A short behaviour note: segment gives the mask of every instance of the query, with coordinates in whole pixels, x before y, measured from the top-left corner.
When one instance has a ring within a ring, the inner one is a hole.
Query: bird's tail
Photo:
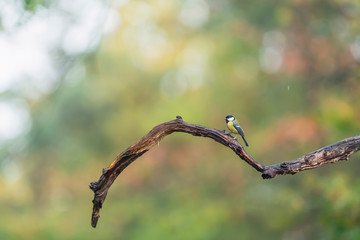
[[[247,142],[248,141],[246,141],[244,136],[242,136],[242,140],[243,139],[246,146],[248,147],[249,146]]]

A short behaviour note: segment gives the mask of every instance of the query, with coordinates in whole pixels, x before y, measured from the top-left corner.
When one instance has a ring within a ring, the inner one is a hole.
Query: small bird
[[[237,121],[233,115],[228,115],[225,117],[226,123],[228,128],[231,132],[236,134],[234,138],[235,140],[237,139],[237,135],[240,134],[245,143],[245,144],[247,147],[249,146],[244,136],[244,132],[240,125]]]

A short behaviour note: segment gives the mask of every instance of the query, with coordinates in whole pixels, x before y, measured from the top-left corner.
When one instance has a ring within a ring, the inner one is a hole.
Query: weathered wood
[[[324,164],[329,163],[333,163],[340,160],[348,160],[350,156],[356,152],[360,150],[360,134],[343,140],[310,153],[303,156],[299,158],[294,160],[273,165],[265,167],[265,171],[261,174],[264,179],[273,178],[277,175],[294,174],[300,171],[316,168]]]
[[[184,122],[180,115],[174,120],[163,123],[156,126],[138,142],[128,148],[116,157],[115,161],[107,168],[103,168],[103,172],[98,181],[90,183],[90,187],[94,193],[92,218],[91,225],[95,228],[100,217],[99,212],[106,197],[108,191],[112,184],[120,173],[131,163],[161,141],[162,138],[174,132],[184,132],[195,136],[208,137],[230,148],[242,159],[258,171],[261,172],[264,179],[273,178],[277,175],[294,174],[300,171],[315,168],[329,162],[348,159],[350,155],[356,152],[360,149],[360,135],[346,139],[308,154],[295,160],[269,166],[265,166],[255,160],[247,153],[242,145],[241,145],[229,135],[222,131]]]

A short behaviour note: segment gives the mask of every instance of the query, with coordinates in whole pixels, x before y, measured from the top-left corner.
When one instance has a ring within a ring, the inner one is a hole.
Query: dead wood
[[[175,120],[169,121],[156,126],[138,142],[128,148],[116,157],[115,161],[107,168],[103,168],[103,172],[98,181],[90,183],[90,187],[94,193],[92,218],[91,225],[95,228],[100,217],[99,212],[106,197],[108,190],[119,174],[131,163],[161,141],[162,138],[174,132],[184,132],[195,136],[208,137],[225,146],[231,149],[242,159],[258,171],[262,173],[262,177],[265,179],[273,178],[278,175],[293,174],[305,170],[315,168],[327,163],[333,163],[340,160],[347,160],[349,157],[360,149],[360,135],[348,138],[310,153],[292,161],[285,162],[269,166],[265,166],[253,159],[237,141],[223,131],[185,122],[179,115]]]

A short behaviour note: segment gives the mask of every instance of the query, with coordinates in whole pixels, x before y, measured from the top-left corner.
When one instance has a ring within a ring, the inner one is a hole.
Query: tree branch
[[[345,139],[341,141],[318,150],[303,156],[295,160],[272,165],[270,166],[265,166],[255,160],[247,153],[242,145],[241,145],[229,135],[222,131],[184,122],[179,115],[175,120],[169,121],[156,126],[138,142],[128,148],[116,157],[115,161],[107,168],[103,168],[103,172],[98,181],[90,183],[90,187],[94,193],[92,218],[91,225],[95,228],[100,217],[99,212],[106,197],[108,190],[119,174],[131,163],[161,141],[162,138],[174,132],[184,132],[195,136],[208,137],[230,148],[242,159],[258,171],[261,172],[264,179],[273,178],[278,175],[294,174],[300,171],[315,168],[327,163],[332,163],[341,160],[347,160],[349,157],[360,149],[360,135]]]

